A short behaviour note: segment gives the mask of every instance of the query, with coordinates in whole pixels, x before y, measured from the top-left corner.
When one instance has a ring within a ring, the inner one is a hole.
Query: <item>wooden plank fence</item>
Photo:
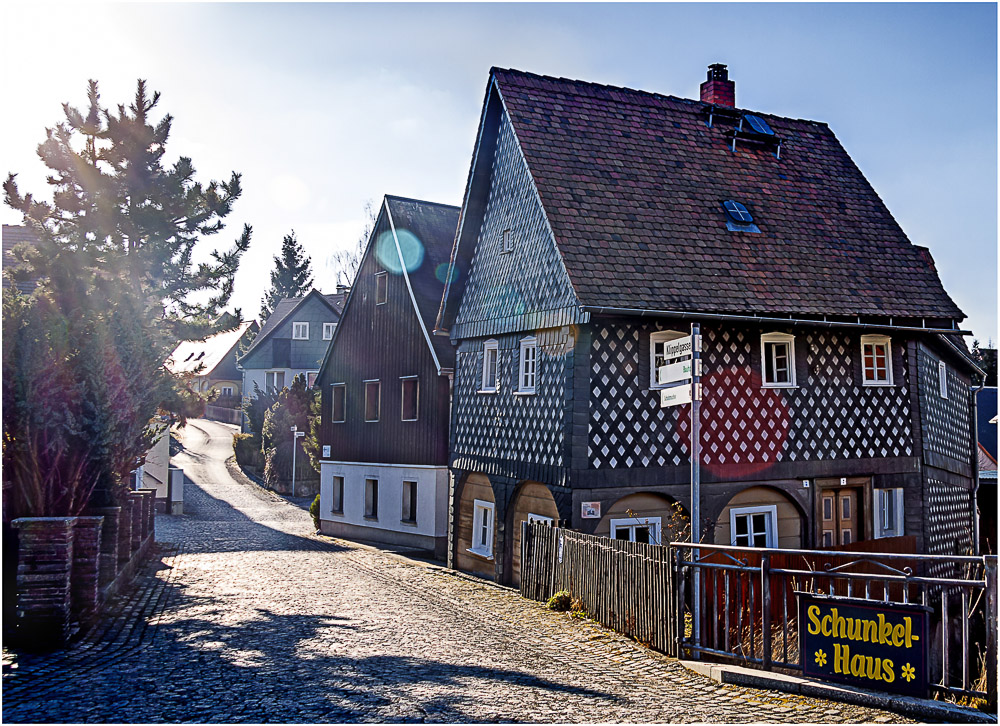
[[[529,599],[543,602],[558,591],[566,590],[589,617],[661,652],[669,652],[672,635],[670,629],[671,596],[669,555],[667,547],[609,539],[553,527],[542,523],[524,524],[522,534],[521,595]]]

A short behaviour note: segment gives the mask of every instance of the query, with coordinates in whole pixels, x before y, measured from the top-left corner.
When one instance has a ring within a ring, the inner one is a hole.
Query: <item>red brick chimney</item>
[[[735,82],[728,79],[728,73],[726,64],[715,63],[709,66],[707,80],[700,85],[700,97],[702,102],[715,104],[720,106],[735,107]]]

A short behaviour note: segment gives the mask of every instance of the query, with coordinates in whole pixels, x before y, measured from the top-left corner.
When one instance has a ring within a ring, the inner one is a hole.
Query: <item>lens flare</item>
[[[420,268],[424,260],[425,254],[425,248],[419,239],[409,230],[402,229],[395,232],[399,242],[399,250],[402,256],[402,265],[391,231],[383,232],[376,241],[375,254],[378,261],[385,269],[397,275],[401,275],[405,266],[407,273],[411,273]]]
[[[435,275],[438,280],[444,284],[452,283],[456,281],[458,277],[458,271],[457,267],[451,270],[450,280],[449,277],[449,263],[440,263],[435,270]]]

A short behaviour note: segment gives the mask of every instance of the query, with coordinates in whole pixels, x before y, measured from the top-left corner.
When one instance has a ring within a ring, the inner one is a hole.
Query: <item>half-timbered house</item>
[[[454,365],[454,349],[448,339],[431,335],[442,293],[458,219],[458,207],[389,196],[385,197],[338,326],[317,380],[322,393],[320,522],[323,533],[424,549],[445,557],[447,532],[449,394]]]
[[[698,101],[500,69],[491,72],[437,329],[457,345],[450,445],[453,480],[450,561],[457,568],[508,581],[518,579],[520,523],[526,519],[552,520],[585,532],[658,543],[689,504],[690,405],[660,407],[658,370],[670,357],[670,343],[701,325],[704,370],[701,424],[702,529],[708,542],[813,548],[893,535],[912,535],[920,552],[956,552],[970,549],[973,511],[970,382],[976,372],[960,339],[962,313],[942,287],[928,249],[912,244],[826,124],[740,110],[725,66],[714,65]]]

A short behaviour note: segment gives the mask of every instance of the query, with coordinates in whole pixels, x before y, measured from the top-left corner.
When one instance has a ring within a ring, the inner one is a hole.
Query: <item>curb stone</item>
[[[679,660],[687,669],[720,683],[767,690],[774,690],[886,710],[906,716],[936,722],[971,723],[997,723],[997,716],[944,702],[863,690],[847,685],[826,683],[806,678],[730,665],[726,665],[684,660]]]

